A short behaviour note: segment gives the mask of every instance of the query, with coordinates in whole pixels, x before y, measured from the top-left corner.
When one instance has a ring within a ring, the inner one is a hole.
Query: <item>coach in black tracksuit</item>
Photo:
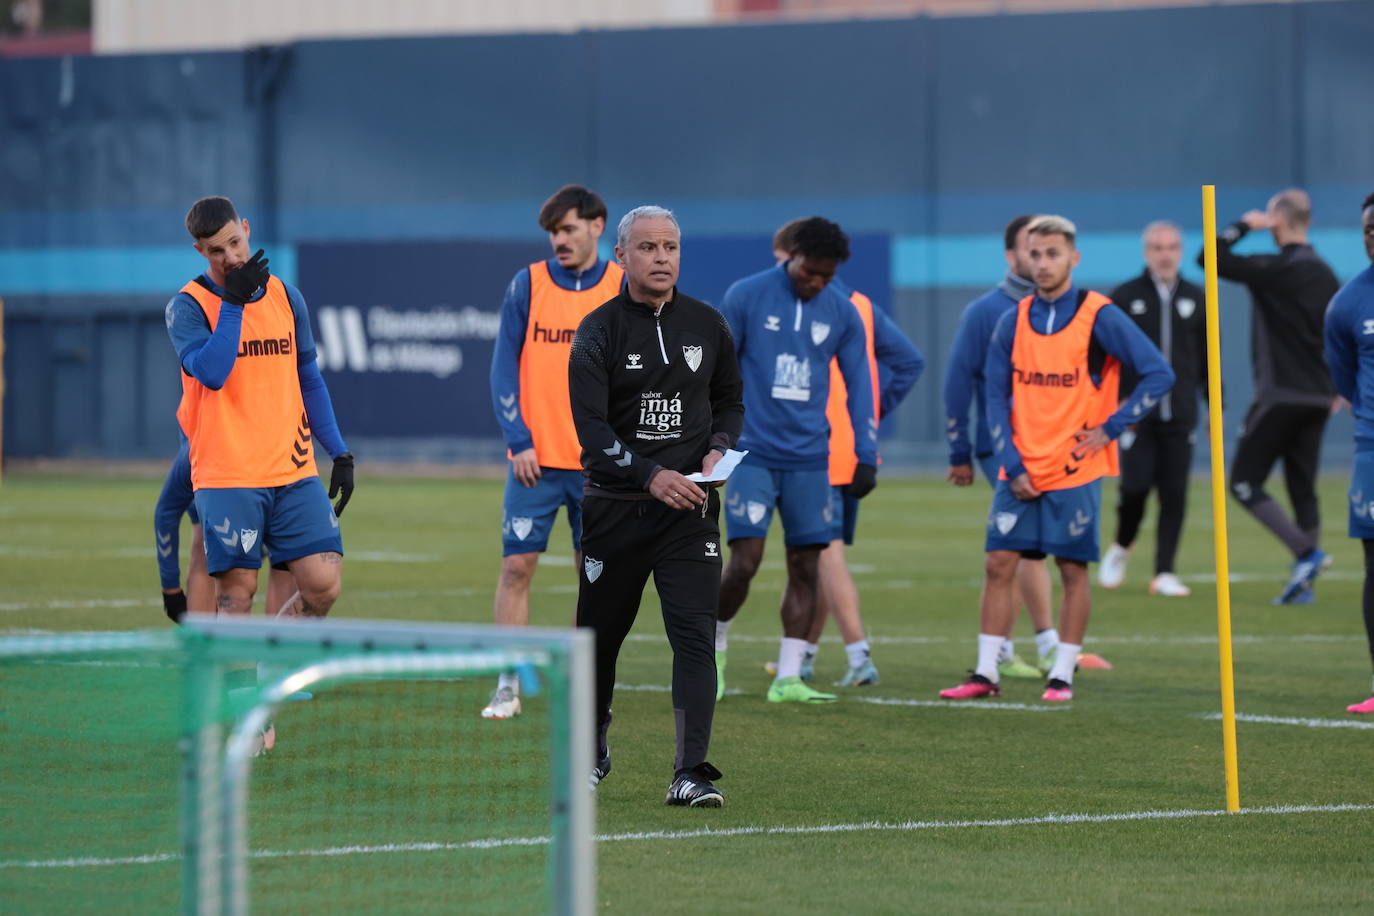
[[[673,654],[672,695],[677,735],[675,774],[666,803],[696,807],[719,807],[724,797],[710,782],[721,774],[706,761],[715,699],[714,631],[723,550],[718,528],[719,500],[716,488],[691,482],[683,475],[711,469],[737,440],[743,424],[742,382],[729,326],[717,310],[677,292],[679,229],[670,211],[644,206],[627,213],[619,227],[616,254],[627,275],[621,294],[589,314],[578,326],[568,363],[571,401],[585,476],[582,539],[583,564],[577,610],[577,624],[595,630],[598,749],[593,785],[611,770],[606,740],[618,652],[635,619],[649,574],[654,577]]]
[[[1336,396],[1323,353],[1323,324],[1326,307],[1341,284],[1307,241],[1312,209],[1307,193],[1291,188],[1272,197],[1266,211],[1251,211],[1221,233],[1217,241],[1217,271],[1222,278],[1246,284],[1252,298],[1252,354],[1255,392],[1231,466],[1230,487],[1234,496],[1291,551],[1295,559],[1294,576],[1276,603],[1310,601],[1310,583],[1325,556],[1319,549],[1320,516],[1315,484],[1322,434]],[[1280,253],[1245,256],[1234,254],[1231,248],[1251,230],[1270,228]],[[1283,458],[1285,482],[1295,516],[1291,518],[1262,487],[1277,459]]]
[[[1177,380],[1172,390],[1163,396],[1157,408],[1134,427],[1129,447],[1122,442],[1116,545],[1129,550],[1135,540],[1151,489],[1157,489],[1159,502],[1154,581],[1151,592],[1178,595],[1161,584],[1164,574],[1172,574],[1185,515],[1188,483],[1198,418],[1198,395],[1207,395],[1207,358],[1204,290],[1182,278],[1179,272],[1182,249],[1182,234],[1175,224],[1160,221],[1146,227],[1143,236],[1147,269],[1111,292],[1110,298],[1142,329],[1169,362]],[[1130,370],[1123,370],[1122,391],[1131,391]]]

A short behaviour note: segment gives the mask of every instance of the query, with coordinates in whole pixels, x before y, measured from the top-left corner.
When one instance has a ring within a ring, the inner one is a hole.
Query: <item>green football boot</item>
[[[820,692],[812,688],[796,676],[776,678],[770,686],[767,695],[767,700],[772,703],[793,702],[810,704],[831,703],[838,699],[838,695]]]

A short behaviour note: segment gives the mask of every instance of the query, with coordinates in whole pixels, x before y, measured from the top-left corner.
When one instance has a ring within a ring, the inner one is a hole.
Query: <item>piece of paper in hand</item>
[[[686,475],[686,479],[697,483],[723,481],[727,479],[743,458],[747,455],[748,451],[737,451],[729,448],[713,468],[709,476],[704,475],[699,472]]]

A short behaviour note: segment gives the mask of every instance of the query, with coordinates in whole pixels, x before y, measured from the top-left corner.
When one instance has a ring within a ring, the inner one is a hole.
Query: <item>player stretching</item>
[[[970,486],[973,482],[975,458],[990,487],[996,485],[998,470],[986,419],[986,394],[983,367],[998,320],[1035,290],[1030,259],[1028,226],[1035,216],[1023,215],[1013,218],[1004,229],[1004,253],[1007,271],[1001,283],[965,307],[951,347],[943,388],[949,456],[948,481],[958,487]],[[1026,663],[1016,654],[1013,639],[1015,617],[1009,625],[999,657],[999,674],[1009,677],[1038,678],[1052,666],[1060,637],[1052,622],[1050,577],[1043,552],[1029,551],[1019,557],[1015,575],[1018,592],[1034,627],[1039,667]],[[968,432],[970,403],[978,424],[972,446]]]
[[[845,645],[848,662],[846,672],[834,686],[864,686],[878,683],[879,677],[861,619],[859,594],[847,565],[845,546],[854,544],[859,502],[847,492],[857,468],[853,428],[847,410],[848,394],[836,359],[830,361],[830,392],[826,412],[830,430],[831,542],[819,556],[817,610],[808,638],[799,676],[810,683],[820,640],[827,618],[833,615]],[[875,392],[875,422],[895,410],[919,378],[925,366],[924,358],[891,318],[858,290],[850,290],[837,278],[830,283],[857,308],[863,322],[870,381]],[[774,256],[780,264],[789,260],[795,231],[805,220],[793,220],[779,229],[773,239]],[[887,379],[887,387],[880,387],[880,366]]]
[[[731,325],[745,386],[745,419],[739,447],[750,452],[728,481],[727,507],[730,560],[720,582],[720,605],[716,636],[718,697],[724,693],[723,668],[730,624],[747,597],[749,585],[761,561],[773,508],[780,507],[785,535],[787,578],[781,608],[783,632],[774,681],[766,696],[770,702],[833,702],[837,696],[812,690],[799,676],[816,609],[819,555],[831,540],[828,426],[824,416],[829,394],[829,363],[836,356],[849,389],[848,412],[856,434],[853,448],[857,464],[848,493],[860,499],[876,486],[876,431],[872,387],[865,351],[865,331],[858,311],[830,283],[839,264],[849,258],[849,241],[837,224],[815,216],[797,226],[788,262],[735,283],[726,293],[721,310]]]
[[[1117,474],[1116,438],[1127,425],[1146,416],[1173,384],[1173,372],[1145,334],[1102,294],[1074,287],[1071,270],[1079,263],[1074,224],[1060,216],[1039,216],[1028,225],[1035,291],[999,320],[984,368],[987,385],[987,419],[1001,471],[989,513],[985,581],[976,667],[966,683],[939,693],[950,700],[999,694],[998,660],[1007,628],[1015,614],[1015,572],[1020,553],[1030,550],[1055,555],[1064,591],[1060,620],[1061,641],[1042,700],[1071,701],[1073,676],[1091,608],[1087,563],[1097,561],[1101,477]],[[1117,408],[1120,365],[1130,366],[1141,378],[1134,392]]]
[[[505,489],[502,528],[503,555],[493,614],[497,625],[528,626],[530,585],[541,553],[545,551],[560,504],[566,507],[576,565],[580,567],[581,507],[583,482],[580,449],[569,403],[568,360],[575,329],[586,315],[618,294],[624,273],[620,265],[599,259],[596,245],[605,228],[607,209],[600,195],[578,185],[566,185],[548,199],[539,212],[539,224],[548,234],[554,257],[524,267],[510,283],[501,307],[500,327],[489,374],[493,404],[509,453],[510,464]],[[497,687],[481,717],[506,720],[521,713],[518,673],[512,671],[500,674]]]
[[[1371,659],[1374,663],[1374,194],[1370,194],[1362,203],[1362,226],[1365,251],[1372,265],[1359,273],[1335,295],[1325,316],[1325,358],[1335,385],[1341,396],[1350,402],[1356,423],[1355,446],[1356,451],[1349,492],[1349,537],[1362,539],[1365,573],[1362,600],[1363,616]],[[1347,713],[1374,714],[1374,695],[1367,700],[1347,707]]]

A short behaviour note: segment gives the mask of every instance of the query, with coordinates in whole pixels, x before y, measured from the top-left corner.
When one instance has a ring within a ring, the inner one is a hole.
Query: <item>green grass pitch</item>
[[[1370,669],[1360,620],[1361,556],[1345,535],[1344,480],[1328,475],[1321,484],[1326,549],[1336,557],[1311,606],[1271,607],[1289,564],[1279,545],[1230,503],[1237,700],[1239,739],[1242,815],[1224,816],[1218,667],[1210,494],[1206,479],[1195,479],[1178,571],[1195,592],[1185,600],[1147,596],[1153,551],[1153,505],[1123,589],[1095,592],[1088,642],[1116,668],[1078,674],[1072,708],[1045,708],[1037,681],[1007,681],[998,703],[939,704],[935,692],[960,681],[973,661],[983,528],[989,493],[983,484],[961,491],[933,478],[886,478],[862,506],[858,544],[850,553],[882,683],[844,690],[837,705],[807,708],[767,705],[765,664],[777,651],[781,545],[775,542],[732,633],[728,697],[717,707],[711,759],[723,772],[724,809],[692,811],[663,806],[673,747],[668,651],[652,587],[620,661],[612,742],[615,770],[598,792],[599,903],[605,913],[724,912],[1292,912],[1366,909],[1374,898],[1369,856],[1374,827],[1374,725],[1343,712],[1370,693]],[[8,475],[0,488],[0,633],[158,627],[164,625],[152,548],[151,514],[161,480],[30,473]],[[491,479],[373,479],[364,465],[343,525],[347,554],[338,617],[488,622],[498,564],[501,484]],[[140,822],[139,807],[160,802],[130,794],[126,811],[95,824],[82,814],[83,769],[174,772],[172,759],[101,760],[116,742],[94,721],[90,758],[50,764],[1,788],[0,795],[51,794],[57,813],[26,849],[0,813],[0,911],[13,912],[135,911],[140,887],[177,881],[175,861],[54,869],[18,869],[18,859],[81,857],[117,847],[154,855],[175,852],[175,834]],[[460,902],[426,890],[424,853],[350,857],[395,902],[394,911],[501,910],[500,895]],[[526,716],[510,722],[475,722],[490,684],[470,684],[450,710],[489,761],[532,745],[520,730],[544,727],[540,698],[526,698]],[[562,520],[534,582],[532,622],[558,626],[571,621],[577,588]],[[263,867],[274,886],[294,887],[282,910],[315,910],[311,882],[286,861]],[[446,842],[443,818],[378,826],[379,842]],[[817,677],[825,685],[843,674],[844,654],[832,631],[818,658]],[[292,839],[289,818],[276,817],[264,844],[299,849],[323,837]],[[353,803],[321,790],[322,773],[310,787],[345,814]],[[13,691],[0,695],[0,717],[19,716]],[[42,694],[60,704],[63,676],[54,673]],[[1103,496],[1109,538],[1116,487],[1109,482]],[[462,851],[498,864],[511,849]],[[1034,653],[1025,619],[1016,632],[1023,656]],[[460,839],[482,834],[480,822],[453,829]],[[368,822],[350,819],[350,843]]]

